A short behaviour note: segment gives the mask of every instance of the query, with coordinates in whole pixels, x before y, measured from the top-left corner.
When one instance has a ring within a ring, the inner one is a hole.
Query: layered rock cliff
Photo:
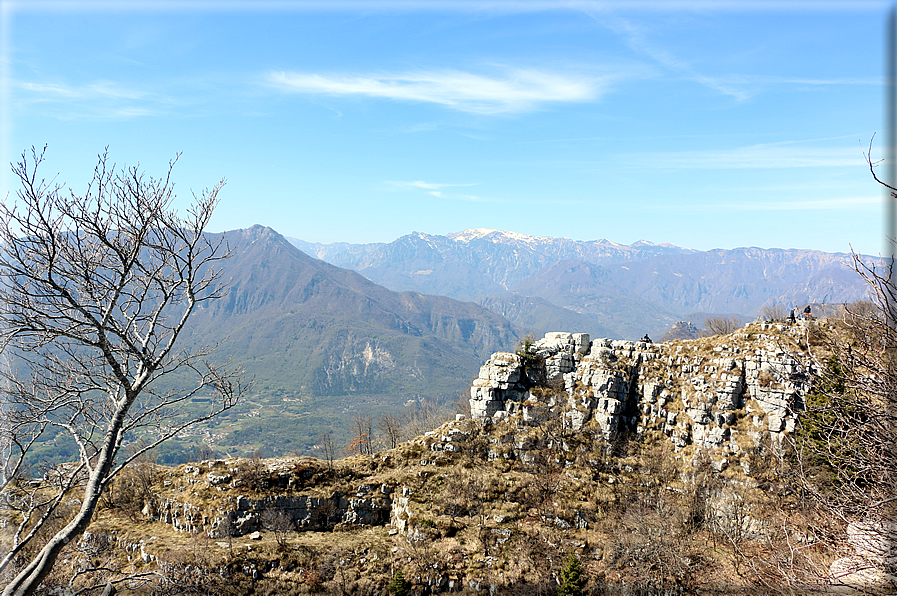
[[[716,461],[738,460],[744,449],[770,437],[774,442],[792,430],[810,383],[809,359],[805,351],[808,329],[802,325],[755,324],[720,341],[721,338],[663,343],[593,340],[583,333],[548,333],[543,339],[525,344],[517,353],[501,352],[494,354],[482,368],[470,391],[472,417],[492,421],[515,418],[528,425],[540,423],[536,412],[545,417],[545,406],[564,417],[566,427],[577,431],[592,420],[607,441],[612,443],[626,436],[657,432],[669,438],[677,450],[690,445],[709,450]]]

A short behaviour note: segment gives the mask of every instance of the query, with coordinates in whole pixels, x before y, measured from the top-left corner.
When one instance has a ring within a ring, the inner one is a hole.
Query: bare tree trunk
[[[169,210],[174,197],[169,178],[147,179],[136,169],[107,169],[106,156],[101,156],[87,193],[83,197],[36,176],[44,154],[32,150],[33,162],[24,157],[12,170],[23,186],[14,202],[0,206],[0,349],[16,362],[0,370],[0,448],[7,459],[0,488],[0,498],[21,512],[13,521],[9,550],[0,554],[0,573],[12,565],[27,547],[36,547],[52,516],[62,514],[63,501],[86,477],[79,512],[49,539],[3,590],[3,596],[31,595],[47,577],[58,557],[89,526],[102,492],[125,467],[182,430],[234,406],[246,387],[239,371],[228,371],[205,361],[212,348],[201,348],[193,352],[174,352],[175,343],[196,306],[225,294],[215,262],[230,255],[222,239],[214,243],[203,233],[216,203],[219,186],[201,196],[184,219]],[[16,479],[36,439],[49,427],[63,431],[78,446],[78,466],[64,465],[37,489],[29,489]],[[162,392],[153,389],[153,382],[180,369],[191,369],[199,378],[191,390]],[[184,415],[182,408],[200,390],[217,395],[206,413]],[[153,438],[115,462],[127,434],[153,430]]]

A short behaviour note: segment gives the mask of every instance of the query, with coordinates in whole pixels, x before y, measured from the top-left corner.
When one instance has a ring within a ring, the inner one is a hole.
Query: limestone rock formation
[[[836,559],[830,566],[831,581],[835,585],[880,594],[883,586],[897,587],[897,577],[892,573],[897,562],[897,527],[893,524],[885,524],[870,522],[852,522],[847,527],[847,541],[854,551],[853,555]]]
[[[691,321],[679,320],[674,323],[660,339],[661,342],[679,340],[694,339],[698,337],[700,331]]]
[[[353,492],[333,492],[324,497],[305,494],[280,494],[254,498],[239,494],[227,498],[228,506],[217,510],[205,509],[189,502],[189,498],[165,497],[158,496],[146,502],[142,512],[146,517],[171,526],[175,531],[188,532],[206,531],[211,537],[222,537],[223,522],[232,536],[242,536],[263,529],[263,512],[271,510],[285,514],[294,529],[315,531],[332,530],[336,525],[367,526],[379,526],[388,523],[393,505],[392,499],[393,485],[359,484]],[[238,467],[228,469],[227,465],[238,466],[238,460],[211,460],[183,467],[188,486],[218,492],[239,490],[244,481],[232,478],[240,471]],[[268,488],[295,490],[310,482],[308,469],[296,465],[288,459],[275,459],[266,461],[259,483]]]
[[[785,339],[799,339],[803,332],[800,327],[757,325],[756,333],[742,333],[731,336],[727,345],[705,340],[659,344],[602,339],[591,341],[587,334],[551,333],[517,353],[496,353],[482,368],[471,389],[471,413],[475,419],[502,419],[520,413],[523,422],[530,422],[530,414],[539,404],[561,409],[569,427],[576,431],[593,419],[607,440],[612,441],[626,433],[661,432],[679,449],[692,444],[712,451],[720,458],[736,456],[749,444],[754,445],[767,435],[774,440],[793,430],[797,413],[802,409],[810,378],[803,359]]]
[[[304,456],[263,460],[232,458],[199,462],[165,472],[158,492],[146,501],[142,514],[179,532],[204,533],[230,549],[233,537],[255,540],[284,520],[295,531],[364,531],[393,538],[410,550],[437,540],[455,541],[458,532],[497,549],[512,540],[530,541],[519,528],[539,525],[570,533],[597,546],[621,525],[608,526],[608,515],[589,505],[596,497],[611,505],[627,491],[644,489],[671,495],[702,495],[705,530],[760,543],[775,535],[760,495],[770,490],[769,469],[763,469],[785,437],[794,430],[814,374],[804,349],[818,323],[793,325],[756,323],[728,336],[659,343],[591,339],[588,334],[556,332],[526,343],[516,352],[497,352],[482,366],[470,392],[471,419],[461,416],[385,452],[351,458],[336,466]],[[819,581],[843,593],[893,593],[897,555],[894,526],[862,519],[846,526],[847,553],[833,547],[835,558]],[[463,551],[428,584],[434,594],[457,585],[481,585],[484,559],[465,561]],[[160,565],[152,541],[135,541],[123,545],[131,558],[145,565]],[[87,546],[98,537],[87,533],[82,542]],[[391,552],[408,561],[398,545]],[[414,556],[430,557],[428,547]],[[239,546],[251,553],[255,543]],[[256,569],[243,572],[256,580]]]

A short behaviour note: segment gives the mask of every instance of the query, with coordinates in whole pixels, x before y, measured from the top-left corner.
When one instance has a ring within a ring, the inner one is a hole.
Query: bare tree
[[[261,524],[264,529],[273,533],[279,548],[282,550],[286,548],[288,533],[296,529],[291,516],[284,511],[268,507],[261,515]]]
[[[806,365],[813,374],[813,387],[805,398],[805,410],[798,419],[797,431],[785,454],[800,497],[797,507],[790,507],[766,554],[749,560],[761,593],[791,594],[810,591],[808,587],[844,582],[849,585],[858,580],[853,570],[864,577],[863,594],[893,594],[895,585],[881,572],[892,560],[897,537],[897,387],[897,360],[894,356],[897,330],[889,320],[888,309],[896,297],[893,263],[871,264],[854,254],[854,269],[866,280],[873,300],[846,305],[840,320],[830,319],[827,325],[809,325],[805,330],[812,358]],[[844,549],[854,555],[834,562],[843,564],[839,571],[821,554],[844,546],[851,531],[863,534],[863,547]],[[805,536],[798,543],[793,536]]]
[[[320,449],[324,458],[328,463],[328,469],[333,470],[333,462],[336,457],[337,449],[335,441],[333,437],[332,431],[318,433],[316,448]]]
[[[871,309],[863,302],[847,306],[841,324],[823,338],[815,352],[818,375],[814,390],[807,398],[807,414],[800,419],[798,448],[803,456],[800,460],[808,489],[831,511],[843,519],[859,519],[897,524],[897,380],[897,359],[893,350],[897,342],[897,331],[889,321],[887,306],[897,301],[897,292],[892,281],[894,264],[889,262],[883,269],[875,269],[855,255],[854,267],[870,286],[877,309]]]
[[[781,303],[766,303],[761,310],[761,317],[766,320],[771,321],[783,321],[787,316],[785,308]]]
[[[59,555],[89,526],[103,490],[131,463],[183,429],[233,407],[247,386],[239,372],[206,361],[212,347],[180,352],[174,347],[196,307],[220,297],[226,292],[217,263],[231,254],[222,236],[215,239],[205,234],[222,182],[200,195],[182,216],[171,209],[175,195],[170,178],[173,161],[163,179],[147,178],[135,167],[118,169],[101,154],[88,190],[81,196],[37,175],[45,154],[34,149],[12,167],[21,184],[15,199],[0,205],[0,343],[7,365],[0,373],[0,448],[6,465],[0,489],[10,531],[0,554],[0,571],[8,581],[3,596],[32,594],[51,571]],[[52,480],[37,487],[16,478],[36,438],[54,426],[77,445],[78,462],[58,468]],[[43,542],[42,529],[76,490],[80,493],[80,509]],[[126,435],[147,435],[147,444],[131,453],[120,453]],[[197,394],[214,396],[200,412],[186,407]],[[184,387],[184,373],[192,374],[195,381],[186,391],[159,387],[170,378],[167,387]]]
[[[405,424],[403,436],[408,438],[416,437],[436,428],[445,422],[454,418],[454,414],[448,408],[442,407],[436,400],[428,399],[419,401],[416,408],[412,408],[405,416]]]
[[[369,414],[361,414],[355,416],[352,424],[353,438],[347,448],[350,453],[354,454],[369,455],[373,454],[373,417]]]
[[[404,425],[404,421],[401,415],[393,413],[388,413],[380,416],[377,422],[377,426],[385,440],[388,448],[392,449],[396,448],[401,440],[402,430]]]
[[[705,320],[704,325],[704,331],[709,335],[725,335],[730,334],[739,329],[741,325],[740,320],[736,315],[731,317],[712,317]]]
[[[863,594],[892,594],[896,585],[885,578],[888,566],[892,571],[897,540],[897,335],[897,287],[893,257],[871,262],[854,253],[853,269],[865,280],[870,298],[845,306],[839,322],[832,319],[825,325],[808,325],[805,330],[812,357],[806,368],[813,373],[813,385],[805,400],[805,410],[798,419],[797,433],[791,445],[794,449],[791,474],[800,490],[800,510],[789,511],[771,555],[751,562],[763,593],[792,594],[814,584],[853,583],[862,574]],[[844,545],[853,525],[854,538],[851,550],[854,555],[831,563],[818,555],[817,545]],[[877,178],[871,143],[865,158],[875,180],[897,199],[897,189]],[[791,540],[793,526],[806,537],[799,542]],[[857,532],[864,537],[857,542]]]
[[[209,445],[204,442],[200,442],[192,446],[188,454],[188,461],[193,462],[199,462],[212,459],[215,455],[214,449]]]
[[[470,391],[472,381],[468,385],[459,395],[457,402],[455,402],[455,414],[463,415],[466,418],[471,418]]]

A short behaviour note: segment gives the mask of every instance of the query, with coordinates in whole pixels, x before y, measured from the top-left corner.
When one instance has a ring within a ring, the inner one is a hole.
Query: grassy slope
[[[339,525],[327,532],[290,532],[282,546],[269,531],[259,538],[207,539],[204,533],[175,532],[168,524],[148,521],[140,511],[145,501],[127,477],[112,490],[91,531],[114,536],[119,547],[140,543],[157,560],[147,563],[137,555],[112,548],[96,556],[123,572],[144,572],[163,568],[183,582],[201,585],[201,590],[235,594],[382,593],[398,568],[416,587],[451,581],[469,591],[472,585],[496,585],[501,593],[550,594],[562,562],[570,551],[580,556],[592,591],[615,587],[632,594],[671,589],[673,593],[731,593],[751,586],[760,593],[768,593],[788,564],[825,569],[838,554],[836,539],[844,528],[821,521],[792,487],[787,462],[776,457],[769,444],[743,445],[752,477],[736,464],[720,471],[693,445],[674,453],[668,440],[655,431],[621,441],[609,451],[593,422],[575,434],[549,422],[532,428],[514,419],[485,428],[475,421],[452,422],[392,450],[336,461],[333,471],[321,460],[299,457],[262,461],[239,459],[201,463],[195,474],[184,468],[153,468],[151,490],[156,501],[172,498],[206,524],[225,511],[233,510],[238,495],[250,497],[353,495],[363,485],[384,486],[409,498],[405,533],[391,535],[389,526],[361,527]],[[731,335],[690,342],[697,350],[710,353],[717,343],[733,343]],[[234,483],[210,487],[206,473],[232,471]],[[431,449],[454,435],[457,452]],[[531,447],[524,456],[510,457],[526,443]],[[289,488],[273,488],[286,477]],[[71,553],[70,567],[82,556]]]

